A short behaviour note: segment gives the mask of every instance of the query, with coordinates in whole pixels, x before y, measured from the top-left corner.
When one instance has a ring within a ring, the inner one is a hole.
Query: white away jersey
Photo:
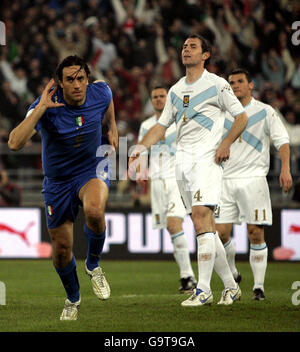
[[[274,109],[269,105],[252,98],[249,104],[244,107],[248,117],[248,123],[242,135],[231,145],[230,152],[230,159],[224,163],[224,169],[223,178],[253,177],[258,176],[265,176],[268,174],[270,161],[270,138],[277,150],[284,144],[289,143],[289,139],[288,134],[283,124]],[[232,126],[233,120],[231,114],[226,114],[223,139]]]
[[[150,154],[150,177],[153,179],[163,178],[161,179],[170,178],[175,178],[175,164],[176,142],[176,126],[174,122],[166,131],[164,138],[156,144],[152,146],[149,152]],[[155,115],[142,122],[139,132],[138,141],[140,142],[147,132],[157,123],[157,119]]]
[[[243,112],[244,108],[234,94],[228,82],[224,79],[205,70],[198,80],[191,84],[186,83],[186,77],[181,78],[176,84],[172,86],[168,93],[165,107],[158,123],[168,128],[174,122],[176,122],[177,130],[177,156],[181,159],[184,153],[184,158],[189,157],[195,158],[198,160],[214,160],[216,150],[221,141],[225,115],[225,111],[229,111],[231,115],[236,116]]]

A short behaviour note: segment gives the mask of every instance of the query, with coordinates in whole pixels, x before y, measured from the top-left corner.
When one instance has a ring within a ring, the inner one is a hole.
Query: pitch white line
[[[122,295],[117,297],[124,298],[136,298],[153,297],[175,297],[175,296],[179,297],[182,295],[178,294],[151,294],[139,295],[135,294],[132,294],[128,295]],[[182,296],[184,296],[183,294]]]

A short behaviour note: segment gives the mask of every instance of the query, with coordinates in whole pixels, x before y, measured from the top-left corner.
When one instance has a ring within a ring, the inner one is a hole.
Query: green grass
[[[180,303],[188,296],[177,294],[179,284],[176,264],[171,261],[109,261],[103,260],[102,265],[112,290],[111,298],[106,301],[100,301],[94,296],[89,279],[84,272],[84,261],[77,261],[82,301],[78,320],[73,322],[60,322],[59,317],[63,307],[65,293],[50,260],[0,260],[0,280],[6,284],[6,305],[0,305],[0,332],[80,332],[213,332],[300,332],[300,306],[292,305],[292,296],[294,292],[291,288],[293,281],[300,281],[300,263],[269,263],[265,282],[266,300],[259,302],[252,300],[252,289],[253,281],[249,263],[238,263],[238,267],[244,277],[241,284],[242,300],[231,306],[218,306],[217,303],[221,296],[222,284],[219,278],[214,273],[211,284],[214,295],[214,305],[192,308],[181,307]],[[196,263],[192,262],[196,273]]]

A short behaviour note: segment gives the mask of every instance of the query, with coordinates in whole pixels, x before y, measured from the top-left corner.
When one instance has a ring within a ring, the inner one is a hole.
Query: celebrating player
[[[191,263],[187,239],[182,227],[183,218],[185,217],[186,211],[181,199],[175,176],[176,129],[174,122],[167,130],[164,138],[157,143],[152,149],[150,157],[151,201],[153,227],[158,229],[167,228],[170,234],[172,243],[174,248],[174,257],[178,265],[180,272],[180,279],[181,285],[179,289],[179,293],[187,293],[192,292],[196,285],[196,283]],[[167,88],[157,86],[151,92],[151,100],[155,113],[141,124],[138,139],[140,142],[150,128],[156,124],[162,112],[165,105],[167,94]]]
[[[230,159],[224,164],[223,184],[221,196],[220,211],[216,220],[218,233],[225,247],[229,265],[237,282],[241,281],[241,276],[235,265],[235,249],[234,244],[230,237],[233,223],[238,224],[242,222],[247,222],[248,235],[250,242],[250,255],[249,259],[254,278],[253,299],[258,300],[265,300],[264,289],[264,282],[267,265],[268,251],[264,236],[264,225],[272,225],[272,213],[270,197],[266,176],[269,170],[270,156],[270,137],[279,151],[282,164],[280,176],[280,185],[286,193],[292,186],[292,178],[290,172],[290,157],[289,138],[287,132],[275,110],[269,105],[256,100],[251,96],[254,85],[248,72],[243,69],[235,69],[229,76],[229,82],[236,96],[244,107],[249,119],[246,129],[237,141],[232,144]],[[224,126],[227,134],[232,125],[233,118],[227,113]]]
[[[8,145],[13,150],[18,150],[24,147],[27,142],[39,130],[42,138],[42,158],[44,175],[43,188],[42,192],[44,197],[47,223],[53,247],[53,263],[65,289],[67,297],[60,320],[76,320],[81,299],[76,268],[76,261],[72,251],[73,241],[73,223],[77,215],[79,206],[82,205],[85,216],[84,230],[88,245],[88,251],[85,269],[91,280],[94,292],[98,298],[104,300],[110,297],[110,287],[99,265],[99,261],[105,239],[105,210],[109,189],[109,170],[107,162],[103,170],[99,167],[99,163],[103,158],[97,156],[97,151],[101,144],[103,122],[108,126],[107,138],[113,149],[117,147],[118,137],[111,91],[109,87],[105,82],[99,81],[89,84],[88,79],[90,71],[86,63],[80,58],[76,56],[68,56],[59,65],[57,69],[58,86],[55,86],[54,78],[47,84],[41,96],[30,106],[26,117],[10,134]]]
[[[177,130],[176,177],[182,199],[187,210],[191,215],[197,237],[198,265],[198,283],[193,295],[181,303],[185,306],[199,306],[212,303],[213,297],[210,285],[211,278],[214,267],[222,279],[225,285],[220,304],[230,304],[241,296],[239,287],[234,280],[226,260],[224,249],[215,228],[214,211],[219,202],[222,180],[222,162],[228,160],[230,153],[230,146],[239,136],[246,126],[248,119],[243,107],[233,93],[231,88],[227,81],[207,71],[204,66],[211,54],[211,49],[206,39],[201,36],[192,35],[184,43],[182,51],[182,61],[186,69],[186,76],[182,78],[169,90],[165,107],[156,125],[152,127],[130,155],[130,168],[134,167],[136,159],[144,148],[148,148],[159,141],[173,122],[176,122]],[[229,133],[221,143],[221,140],[226,109],[236,118]]]

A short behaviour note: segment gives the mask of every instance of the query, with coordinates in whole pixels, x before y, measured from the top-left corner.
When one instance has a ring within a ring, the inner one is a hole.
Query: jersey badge
[[[76,125],[80,127],[83,126],[84,122],[84,117],[83,116],[79,116],[75,118],[76,124]]]
[[[47,212],[49,216],[52,216],[53,214],[53,207],[50,205],[48,205],[47,208]]]
[[[188,107],[189,105],[189,95],[184,95],[183,100],[183,107]]]

